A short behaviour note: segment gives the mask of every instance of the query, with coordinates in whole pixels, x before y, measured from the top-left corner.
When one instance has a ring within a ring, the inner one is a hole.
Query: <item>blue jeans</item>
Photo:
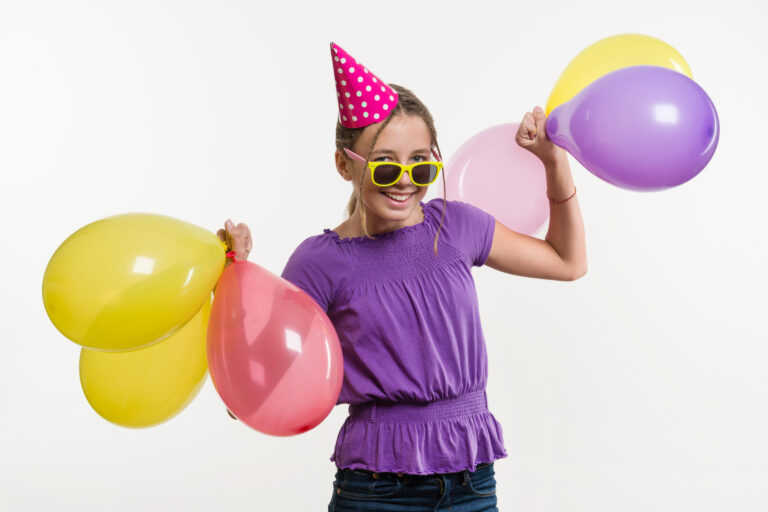
[[[497,503],[495,474],[493,463],[485,463],[477,466],[476,471],[465,470],[460,472],[425,475],[414,475],[395,473],[375,473],[360,469],[337,469],[333,486],[333,495],[328,507],[328,512],[353,512],[376,511],[403,512],[498,512]]]

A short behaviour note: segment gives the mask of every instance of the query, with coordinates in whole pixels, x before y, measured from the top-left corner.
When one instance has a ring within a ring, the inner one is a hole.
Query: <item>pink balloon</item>
[[[208,328],[207,349],[210,374],[216,389],[229,410],[240,420],[260,432],[277,436],[296,435],[312,429],[325,419],[337,402],[343,380],[343,358],[338,338],[330,319],[311,297],[289,282],[251,262],[235,262],[223,271],[215,292]]]
[[[549,218],[549,207],[546,191],[546,179],[544,166],[536,156],[519,146],[514,140],[520,123],[510,123],[495,126],[479,132],[463,144],[459,148],[446,164],[444,176],[448,200],[458,200],[472,204],[493,215],[499,222],[518,232],[530,235],[539,230]]]

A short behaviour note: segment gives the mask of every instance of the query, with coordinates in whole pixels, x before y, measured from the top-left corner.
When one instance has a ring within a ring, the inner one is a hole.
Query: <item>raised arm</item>
[[[536,155],[544,164],[546,175],[547,189],[550,199],[550,215],[549,228],[544,240],[519,233],[509,229],[497,221],[495,226],[493,244],[485,265],[501,271],[522,276],[558,280],[576,280],[587,272],[586,244],[583,223],[572,175],[565,151],[552,143],[546,134],[545,125],[546,117],[542,108],[536,107],[532,113],[526,113],[516,136],[516,142]]]

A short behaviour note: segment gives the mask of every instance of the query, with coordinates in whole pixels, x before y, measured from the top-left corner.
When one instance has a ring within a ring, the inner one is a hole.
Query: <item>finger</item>
[[[246,259],[248,254],[248,246],[250,238],[250,233],[248,228],[244,223],[240,223],[231,230],[231,237],[233,241],[233,249],[236,253],[236,257],[239,259]]]
[[[536,127],[537,132],[542,138],[546,138],[546,115],[544,111],[541,107],[538,106],[534,108],[533,115]]]
[[[537,131],[536,123],[534,119],[533,114],[527,114],[524,121],[525,135],[527,139],[532,141],[536,139]]]
[[[252,237],[249,229],[247,225],[243,223],[237,225],[236,230],[241,238],[243,239],[247,246],[250,242]]]
[[[225,223],[226,232],[227,240],[228,247],[232,250],[237,251],[235,244],[237,238],[236,228],[233,222],[229,218]]]
[[[529,112],[524,115],[519,126],[517,131],[516,138],[519,142],[522,141],[526,141],[530,139],[529,134],[532,124],[532,120],[531,115],[533,115]]]
[[[518,125],[518,129],[515,136],[516,140],[521,140],[526,137],[525,136],[526,134],[524,120],[525,122],[525,116]]]
[[[232,245],[231,240],[228,235],[226,231],[223,229],[219,229],[217,232],[217,237],[226,245],[227,249],[227,251],[232,250]]]
[[[238,224],[238,228],[241,232],[243,236],[244,244],[246,252],[250,252],[252,245],[252,239],[250,231],[246,224]]]
[[[243,223],[239,223],[235,228],[236,232],[240,234],[244,237],[250,237],[250,231],[247,225]]]

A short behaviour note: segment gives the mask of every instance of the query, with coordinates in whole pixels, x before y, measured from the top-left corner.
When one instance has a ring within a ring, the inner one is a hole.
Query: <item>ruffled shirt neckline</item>
[[[421,206],[424,217],[422,221],[413,225],[401,227],[391,231],[374,235],[372,239],[365,236],[342,238],[334,231],[328,228],[323,229],[323,234],[330,237],[335,241],[339,243],[361,244],[372,243],[387,239],[403,237],[420,230],[426,227],[431,220],[431,215],[428,211],[427,205],[420,201],[419,204]]]

